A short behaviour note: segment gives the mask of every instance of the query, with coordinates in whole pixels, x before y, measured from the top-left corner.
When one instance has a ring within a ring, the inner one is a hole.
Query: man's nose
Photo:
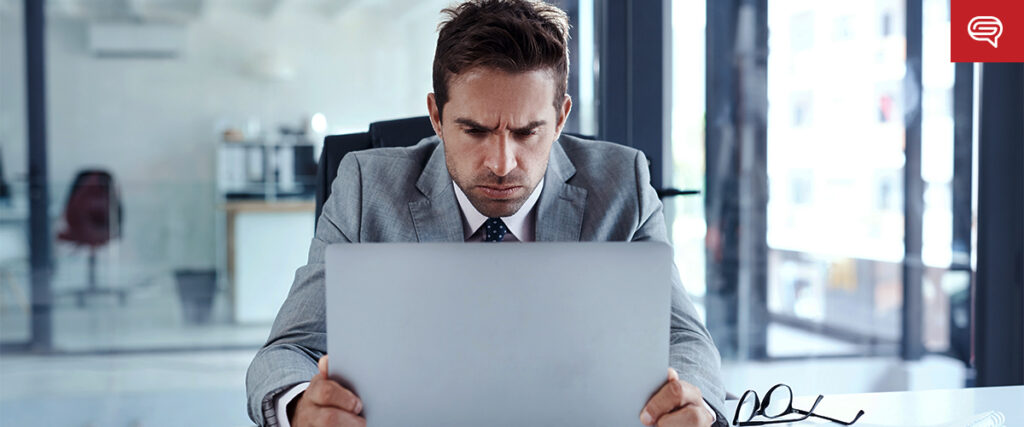
[[[514,151],[514,145],[510,139],[508,132],[503,132],[497,135],[488,152],[485,162],[485,166],[493,173],[498,176],[505,176],[517,167],[516,157]]]

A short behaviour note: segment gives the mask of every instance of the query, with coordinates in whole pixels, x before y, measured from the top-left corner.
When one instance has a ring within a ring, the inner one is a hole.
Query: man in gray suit
[[[647,163],[643,153],[623,146],[560,135],[572,102],[566,94],[568,63],[566,14],[553,6],[527,0],[474,0],[444,11],[449,19],[441,25],[434,62],[434,92],[428,95],[428,108],[436,135],[412,147],[369,150],[349,154],[342,161],[309,251],[308,264],[298,269],[293,286],[276,319],[266,345],[256,354],[247,375],[250,417],[259,425],[326,426],[365,425],[360,398],[327,377],[324,289],[324,249],[332,243],[462,241],[668,241],[661,204],[650,183]],[[725,425],[719,353],[675,275],[673,284],[670,339],[670,366],[665,384],[638,413],[642,424],[664,426]]]

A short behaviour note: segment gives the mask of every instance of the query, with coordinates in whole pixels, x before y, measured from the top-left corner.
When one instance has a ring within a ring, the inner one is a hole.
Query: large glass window
[[[923,236],[922,261],[925,266],[922,288],[924,309],[922,339],[927,350],[939,353],[948,353],[965,361],[969,360],[967,332],[968,328],[968,298],[972,269],[969,255],[973,252],[969,236],[963,236],[964,241],[954,242],[954,213],[959,209],[954,206],[953,180],[970,183],[972,178],[966,169],[960,173],[964,176],[956,176],[954,165],[955,157],[971,152],[969,139],[961,141],[968,149],[958,151],[954,145],[954,86],[957,68],[950,61],[950,20],[948,4],[943,0],[923,0],[923,8],[922,97],[922,140],[921,171],[924,184],[924,211],[922,221]],[[967,225],[966,230],[973,230],[972,208],[969,197],[964,197],[963,220]]]
[[[907,2],[900,0],[879,0],[866,3],[770,1],[766,8],[767,41],[763,52],[742,43],[755,43],[757,13],[744,4],[706,24],[706,5],[672,2],[671,24],[672,58],[671,138],[667,152],[672,170],[665,174],[669,186],[705,190],[702,195],[664,200],[677,261],[689,293],[709,317],[735,317],[731,330],[711,329],[724,355],[726,386],[733,393],[757,384],[768,387],[782,376],[823,392],[859,392],[964,386],[968,375],[966,365],[970,247],[954,240],[954,181],[972,178],[954,175],[953,65],[949,63],[949,8],[944,0],[923,0],[923,33],[922,76],[913,75],[907,60]],[[745,128],[737,126],[714,144],[733,144],[734,150],[717,165],[706,164],[708,136],[705,90],[715,76],[705,76],[708,25],[731,29],[730,51],[716,51],[715,55],[728,55],[735,68],[718,77],[736,93],[707,92],[707,97],[735,97],[721,120],[743,120]],[[922,309],[907,314],[904,302],[905,173],[908,160],[920,163],[924,197],[923,214],[915,219],[923,231]],[[756,170],[763,163],[767,193],[762,232],[757,230],[757,199],[740,194],[721,194],[731,215],[747,215],[726,229],[709,230],[708,223],[729,224],[728,219],[706,217],[704,201],[716,188],[751,189],[735,183],[740,174]],[[905,158],[907,129],[916,114],[921,116],[921,158]],[[920,339],[929,354],[919,361],[901,361],[900,350],[906,339]],[[735,272],[724,296],[707,272],[710,266]],[[758,100],[764,96],[764,153],[745,145],[757,140]],[[903,336],[904,315],[922,317],[921,337]],[[761,236],[767,254],[742,246],[746,240],[756,248]],[[763,353],[749,341],[760,333],[764,338]],[[756,71],[765,66],[766,85],[759,86]],[[731,186],[703,182],[705,178],[731,181]],[[718,167],[719,176],[706,177],[711,166]],[[920,100],[921,111],[907,111]],[[742,166],[723,170],[730,161]]]
[[[703,191],[705,175],[704,138],[705,114],[705,10],[703,2],[694,2],[690,4],[673,3],[671,9],[671,57],[667,58],[671,63],[671,107],[669,111],[671,139],[665,152],[672,169],[664,174],[666,186],[687,190]],[[687,195],[665,199],[666,215],[675,254],[675,261],[680,273],[683,284],[700,312],[704,312],[703,299],[706,291],[705,264],[705,245],[706,225],[704,213],[704,197],[702,193]]]
[[[773,2],[768,8],[769,42],[768,71],[768,139],[767,164],[769,187],[767,234],[769,253],[768,307],[771,313],[799,324],[809,322],[864,337],[863,341],[898,342],[902,301],[901,264],[903,257],[903,178],[905,38],[903,2],[881,1],[868,4]],[[786,341],[769,340],[769,353],[791,353],[800,349],[785,348]]]

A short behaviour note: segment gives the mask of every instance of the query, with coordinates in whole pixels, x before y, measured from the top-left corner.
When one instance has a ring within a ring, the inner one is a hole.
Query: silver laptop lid
[[[399,244],[338,244],[327,247],[326,281],[329,375],[361,397],[368,426],[503,426],[548,425],[554,426],[639,425],[638,415],[649,398],[664,383],[668,361],[671,279],[671,248],[661,243],[407,243]]]

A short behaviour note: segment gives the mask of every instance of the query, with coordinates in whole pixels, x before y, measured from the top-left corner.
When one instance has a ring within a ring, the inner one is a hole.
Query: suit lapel
[[[557,139],[552,148],[548,166],[545,176],[545,185],[538,203],[537,212],[535,241],[579,241],[587,194],[585,189],[566,183],[577,171]]]
[[[463,232],[462,217],[454,192],[453,184],[447,169],[444,156],[443,143],[439,143],[437,147],[432,154],[416,184],[417,189],[422,193],[423,199],[408,203],[410,210],[417,236],[418,242],[461,242],[465,240]]]

